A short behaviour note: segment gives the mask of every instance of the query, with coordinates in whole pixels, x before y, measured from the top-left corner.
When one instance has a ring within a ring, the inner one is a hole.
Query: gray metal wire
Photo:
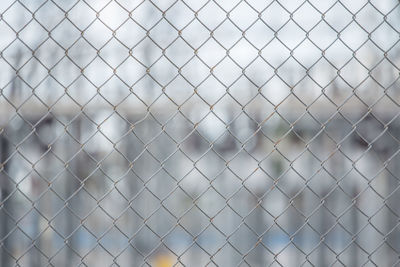
[[[0,266],[381,266],[398,266],[400,253],[399,208],[399,116],[400,112],[399,63],[400,8],[398,1],[356,0],[315,1],[253,0],[223,1],[208,0],[136,1],[39,0],[35,1],[17,0],[0,3],[0,149]]]

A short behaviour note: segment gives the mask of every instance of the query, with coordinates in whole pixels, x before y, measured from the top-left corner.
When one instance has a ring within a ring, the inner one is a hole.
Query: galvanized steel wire
[[[202,1],[187,0],[159,1],[17,0],[0,3],[0,69],[0,266],[398,266],[400,261],[399,122],[400,107],[399,68],[400,7],[398,1],[359,0],[355,1],[274,0]]]

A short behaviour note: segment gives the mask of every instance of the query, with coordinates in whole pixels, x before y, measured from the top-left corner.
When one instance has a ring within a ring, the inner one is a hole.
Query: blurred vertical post
[[[68,242],[67,245],[69,247],[66,254],[66,261],[67,265],[73,266],[73,262],[72,259],[74,255],[73,250],[78,251],[80,250],[75,241],[76,237],[72,234],[78,226],[74,219],[70,214],[66,213],[65,227],[66,231],[65,232],[68,237],[66,241]],[[76,178],[72,175],[67,175],[65,183],[65,195],[68,200],[65,204],[72,210],[79,205],[84,205],[84,203],[80,203],[79,197],[79,192],[76,192],[79,188],[74,180]],[[74,156],[73,162],[70,162],[70,171],[80,179],[83,179],[82,172],[82,159],[79,154]],[[71,130],[71,134],[73,135],[76,140],[81,141],[81,119],[82,118],[78,117],[74,119],[75,124]],[[67,152],[70,156],[75,154],[77,151],[70,151],[74,148],[73,144],[68,144],[67,141],[66,146]]]
[[[7,175],[9,171],[10,162],[8,158],[11,153],[11,143],[5,136],[5,129],[0,127],[0,188],[1,192],[0,207],[0,246],[1,266],[9,266],[12,257],[7,253],[6,249],[11,247],[11,242],[10,238],[5,238],[9,233],[13,225],[11,225],[7,214],[7,212],[17,209],[13,205],[13,200],[9,197],[13,190],[12,186]],[[18,79],[18,74],[14,74],[11,84],[11,88],[10,101],[15,103],[16,99],[21,93],[21,87],[20,82]],[[23,55],[22,49],[17,49],[15,53],[15,66],[19,66]],[[16,134],[16,129],[8,129],[8,131],[14,130]],[[13,134],[8,133],[12,136]]]
[[[390,164],[393,166],[393,174],[395,177],[396,181],[394,185],[393,184],[393,189],[394,191],[391,197],[391,199],[388,199],[388,206],[389,204],[392,210],[396,213],[396,217],[400,215],[400,205],[397,203],[400,203],[400,156],[398,155],[391,160],[394,161]],[[392,233],[388,236],[388,242],[393,245],[395,250],[399,251],[400,249],[400,232],[396,229],[400,226],[396,225],[395,228]],[[393,127],[394,136],[400,137],[400,125],[396,123]],[[392,230],[391,228],[390,231]]]
[[[327,216],[325,216],[324,212],[326,212],[326,208],[322,205],[318,208],[322,211],[321,212],[318,216],[318,228],[320,232],[319,234],[321,239],[320,240],[318,255],[317,266],[326,266],[327,254],[327,250],[326,246],[324,242],[326,235],[325,235],[329,227],[328,228],[328,223]],[[314,179],[321,179],[321,183],[317,186],[320,187],[320,192],[322,192],[322,198],[325,200],[329,191],[325,184],[321,178],[323,178],[323,177],[320,171],[320,176],[315,177]],[[325,150],[328,148],[327,141],[327,137],[326,136],[322,136],[315,141],[319,143],[319,146],[323,152]],[[325,236],[324,240],[321,236]]]
[[[359,250],[356,245],[354,245],[355,242],[357,242],[357,237],[356,235],[353,241],[353,242],[353,247],[351,255],[351,266],[359,266],[358,259],[358,254]],[[356,210],[355,210],[351,212],[351,222],[352,234],[355,235],[353,234],[357,233],[359,226],[359,221],[358,214]],[[359,194],[357,186],[358,185],[354,183],[352,186],[352,196],[354,197],[358,195]],[[357,208],[357,203],[355,200],[354,205],[354,207]]]
[[[139,149],[138,142],[134,142],[130,135],[128,135],[125,137],[127,140],[127,146],[125,146],[125,152],[130,163],[131,164],[136,156],[136,154]],[[126,180],[128,191],[129,201],[133,201],[132,200],[139,190],[140,185],[138,181],[134,175],[128,176]],[[133,229],[139,229],[140,225],[140,221],[136,218],[131,219],[126,223]],[[132,262],[132,266],[137,266],[139,261],[136,256],[136,253],[130,253],[131,255],[129,260]],[[141,244],[138,242],[138,238],[133,238],[130,242],[130,246],[136,247]],[[133,130],[128,126],[124,132],[133,132]],[[136,118],[133,116],[127,120],[131,121],[135,121]],[[129,208],[132,209],[132,207]]]
[[[6,251],[6,249],[10,249],[10,243],[9,238],[6,238],[10,231],[11,227],[6,211],[14,210],[11,199],[7,199],[10,195],[12,191],[11,185],[6,174],[8,170],[9,164],[5,162],[9,156],[10,152],[10,146],[9,142],[4,135],[0,133],[0,187],[1,191],[0,210],[0,248],[1,266],[10,266],[10,255]]]

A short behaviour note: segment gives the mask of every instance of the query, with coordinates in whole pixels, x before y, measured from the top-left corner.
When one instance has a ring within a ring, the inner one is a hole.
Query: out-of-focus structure
[[[400,122],[399,54],[400,12],[399,2],[394,0],[344,0],[337,1],[279,0],[180,0],[166,1],[8,0],[0,3],[0,266],[361,266],[395,266],[399,264],[400,238],[399,144]]]

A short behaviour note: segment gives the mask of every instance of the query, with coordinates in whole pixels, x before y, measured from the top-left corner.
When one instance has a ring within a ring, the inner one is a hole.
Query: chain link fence
[[[400,85],[399,81],[400,53],[400,8],[397,0],[97,0],[1,0],[0,8],[0,266],[359,266],[400,266],[400,160],[399,155],[400,119]]]

